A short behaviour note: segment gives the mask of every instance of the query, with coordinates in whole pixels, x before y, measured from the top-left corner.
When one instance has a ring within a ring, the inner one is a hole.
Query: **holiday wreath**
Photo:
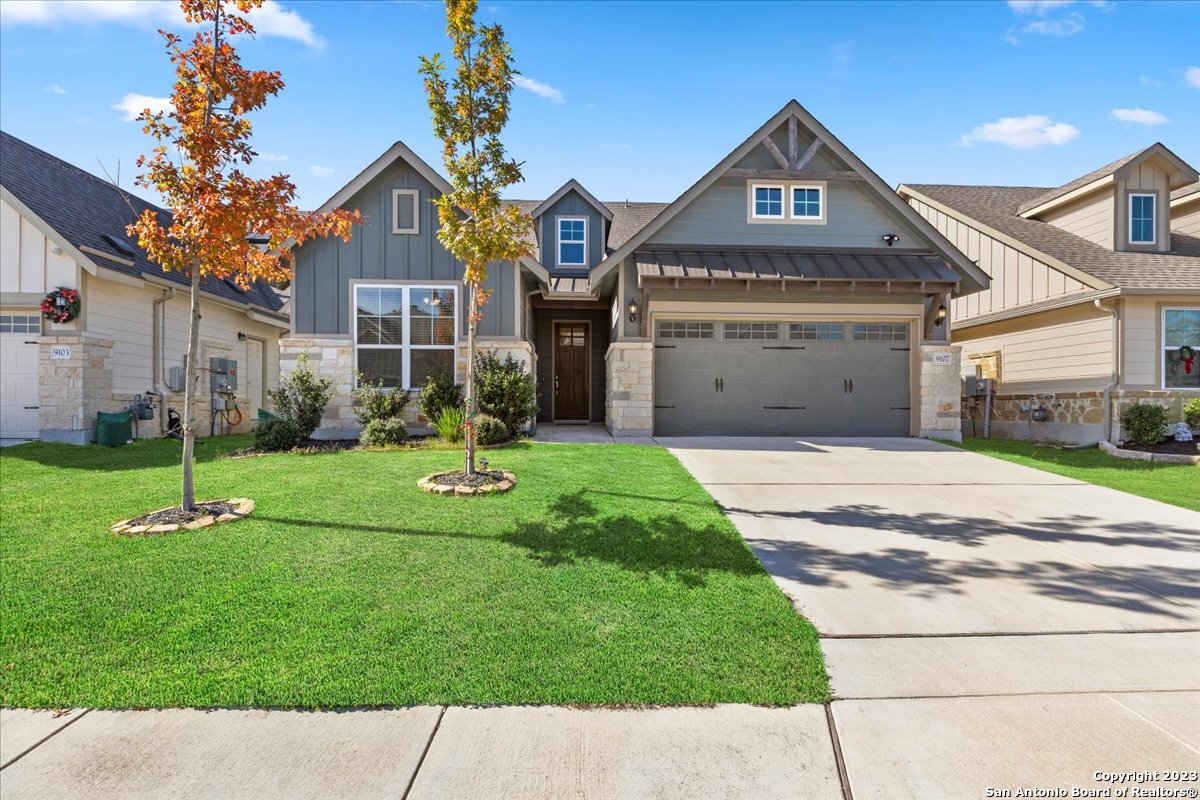
[[[65,287],[58,287],[46,295],[40,306],[40,310],[44,318],[56,323],[64,323],[69,322],[77,317],[81,309],[80,295],[78,290]]]

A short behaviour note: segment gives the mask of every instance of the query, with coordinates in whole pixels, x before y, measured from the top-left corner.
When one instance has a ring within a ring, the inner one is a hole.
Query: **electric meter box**
[[[973,376],[967,376],[965,379],[965,396],[972,397],[979,397],[986,396],[992,393],[993,389],[993,379],[987,378],[980,378]]]
[[[213,394],[222,393],[231,393],[236,391],[238,387],[237,380],[238,364],[236,360],[214,357],[210,361],[210,389]]]

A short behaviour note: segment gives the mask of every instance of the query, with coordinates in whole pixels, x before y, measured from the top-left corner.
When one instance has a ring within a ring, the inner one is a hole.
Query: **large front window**
[[[1129,239],[1130,244],[1155,244],[1155,206],[1156,196],[1152,194],[1131,194],[1129,198],[1130,208]]]
[[[1163,309],[1163,387],[1170,389],[1200,389],[1200,308]]]
[[[413,388],[423,386],[428,376],[435,374],[453,375],[457,337],[456,308],[456,286],[374,286],[360,285],[355,287],[355,334],[357,368],[367,382],[381,380],[386,388]]]
[[[586,218],[558,218],[558,251],[557,266],[587,266],[586,255]]]

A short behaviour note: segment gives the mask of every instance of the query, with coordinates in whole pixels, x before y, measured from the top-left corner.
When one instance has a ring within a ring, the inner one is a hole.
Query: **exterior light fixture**
[[[246,341],[247,337],[244,332],[239,331],[237,334],[237,339],[240,343]]]
[[[944,303],[938,307],[935,318],[935,325],[939,326],[943,325],[947,315],[947,310]]]
[[[890,233],[883,235],[882,240],[890,247],[895,243],[900,240],[900,235],[893,233]]]
[[[639,307],[635,299],[631,299],[627,307],[628,313],[628,318],[631,323],[636,322],[639,309]]]

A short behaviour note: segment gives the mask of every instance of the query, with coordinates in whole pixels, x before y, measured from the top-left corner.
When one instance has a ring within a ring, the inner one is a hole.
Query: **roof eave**
[[[613,213],[607,206],[596,198],[589,192],[575,179],[571,178],[550,196],[536,207],[530,214],[533,219],[537,219],[556,203],[572,190],[576,191],[582,197],[610,222],[613,218]]]

